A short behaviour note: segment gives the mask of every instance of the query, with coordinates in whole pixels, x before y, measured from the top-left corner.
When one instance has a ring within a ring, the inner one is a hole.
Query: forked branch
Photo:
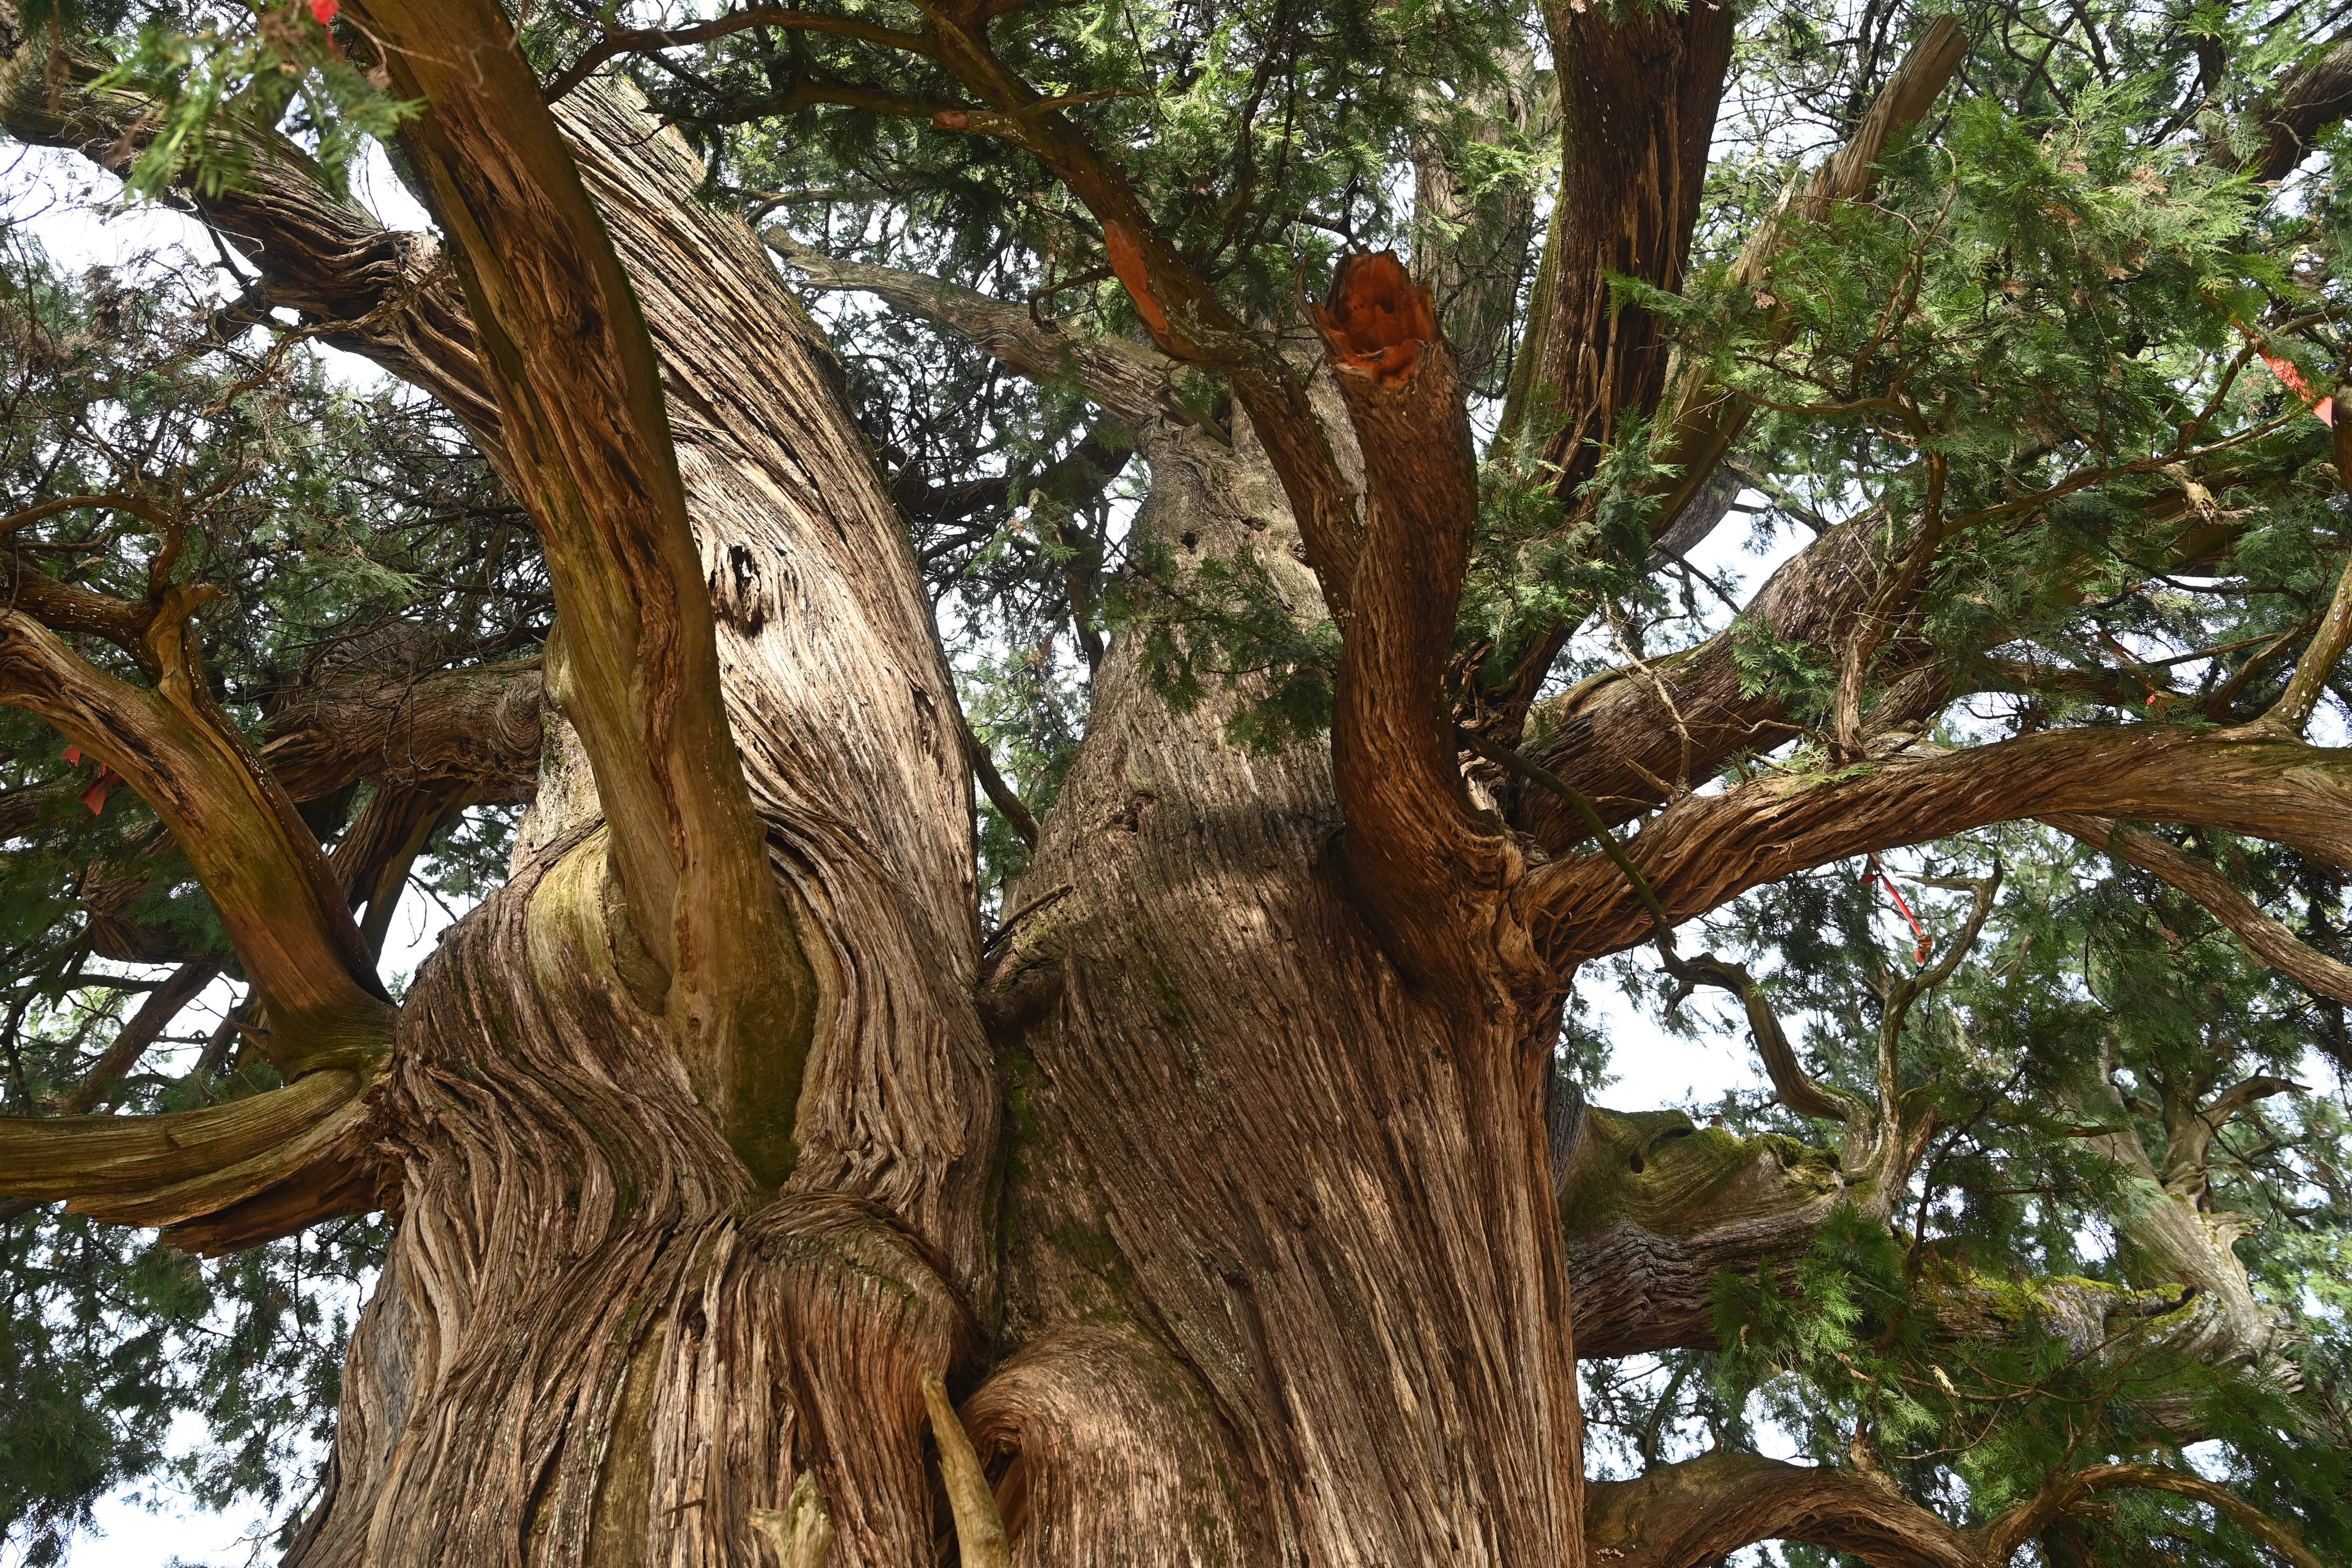
[[[772,1133],[751,1126],[765,1106],[794,1104],[814,1026],[812,1004],[787,977],[804,973],[723,709],[713,616],[668,426],[662,377],[643,312],[570,151],[499,7],[489,0],[433,5],[372,0],[358,20],[383,48],[398,92],[430,106],[404,135],[448,233],[500,411],[513,478],[540,530],[558,606],[560,637],[547,658],[551,688],[582,738],[611,833],[611,856],[638,937],[668,982],[667,1011],[698,1091],[739,1148]]]

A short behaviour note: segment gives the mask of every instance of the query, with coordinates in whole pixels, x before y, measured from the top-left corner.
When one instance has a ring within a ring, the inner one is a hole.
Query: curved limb
[[[287,798],[212,702],[184,620],[201,595],[169,589],[144,637],[159,678],[154,689],[137,689],[92,668],[48,628],[20,611],[0,616],[0,700],[38,714],[121,775],[171,829],[211,896],[247,974],[266,1000],[269,1022],[263,1048],[289,1079],[323,1066],[362,1066],[377,1060],[389,1041],[394,1009],[373,972],[373,962],[317,845]]]
[[[1615,1568],[1697,1568],[1749,1544],[1770,1540],[1794,1540],[1851,1554],[1874,1568],[1988,1568],[1989,1560],[1946,1521],[1903,1498],[1891,1485],[1853,1471],[1791,1465],[1750,1454],[1714,1452],[1683,1463],[1656,1467],[1636,1479],[1590,1483],[1587,1542]]]
[[[2189,1499],[2213,1509],[2263,1542],[2295,1568],[2324,1568],[2319,1558],[2305,1548],[2297,1535],[2221,1486],[2166,1467],[2143,1464],[2118,1464],[2095,1467],[2050,1478],[2034,1500],[1988,1525],[1978,1536],[1985,1561],[1991,1563],[2004,1563],[2021,1546],[2089,1498],[2103,1492],[2124,1489],[2160,1490]]]
[[[1956,752],[1908,756],[1823,777],[1770,774],[1716,796],[1684,796],[1625,846],[1650,884],[1664,890],[1669,921],[1687,920],[1750,888],[1827,861],[2024,817],[2078,812],[2220,827],[2284,841],[2332,863],[2352,866],[2352,753],[2282,740],[2266,727],[2206,732],[2148,723],[2116,729],[2049,732]],[[1550,863],[1529,878],[1528,897],[1548,955],[1560,967],[1638,944],[1649,935],[1651,916],[1608,858],[1591,855]]]
[[[816,1024],[806,955],[788,921],[723,707],[711,597],[688,515],[660,373],[644,311],[570,149],[499,6],[375,1],[362,17],[402,94],[431,106],[404,134],[450,237],[501,418],[511,475],[541,532],[557,602],[561,636],[549,658],[551,681],[592,763],[631,921],[655,965],[690,1075],[732,1139],[761,1141],[764,1108],[795,1103]],[[788,1170],[793,1153],[762,1155]]]

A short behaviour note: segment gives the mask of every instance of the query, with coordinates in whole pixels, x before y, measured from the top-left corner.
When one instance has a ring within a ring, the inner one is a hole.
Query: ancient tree
[[[2352,104],[2352,50],[2319,11],[1865,4],[1832,17],[1694,5],[1101,6],[894,0],[712,11],[321,0],[223,12],[23,6],[0,23],[7,132],[193,219],[211,254],[74,279],[26,251],[9,262],[2,700],[8,704],[8,1105],[0,1132],[21,1443],[42,1378],[79,1443],[72,1381],[25,1325],[135,1317],[147,1281],[381,1215],[382,1267],[341,1356],[331,1460],[286,1548],[289,1563],[1709,1563],[1759,1542],[1899,1565],[2324,1560],[2350,1544],[2339,1346],[2343,1121],[2323,1064],[2352,1064],[2341,890],[2352,859],[2347,447],[2327,401],[2345,363],[2336,121]],[[1622,983],[1679,1027],[1724,1019],[1773,1088],[1712,1115],[1608,1108],[1595,992]],[[378,973],[401,890],[429,865],[487,879],[411,984]],[[17,1461],[0,1496],[49,1551],[108,1471]],[[343,184],[362,133],[379,134],[427,226],[387,228]],[[1738,526],[1804,542],[1750,592],[1706,565],[1709,540]],[[361,355],[410,390],[338,391],[315,348]],[[173,1025],[224,987],[234,1003],[190,1061]]]

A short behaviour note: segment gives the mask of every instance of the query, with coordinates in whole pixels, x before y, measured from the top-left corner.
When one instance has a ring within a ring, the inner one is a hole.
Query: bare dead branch
[[[1844,1122],[1853,1119],[1857,1108],[1843,1092],[1823,1087],[1805,1072],[1788,1040],[1767,995],[1745,967],[1721,960],[1710,952],[1681,961],[1684,973],[1679,975],[1683,994],[1700,984],[1730,991],[1743,1005],[1756,1046],[1779,1098],[1787,1108],[1801,1114]]]
[[[1010,1555],[1004,1526],[984,1470],[938,1373],[926,1370],[921,1378],[921,1390],[940,1454],[940,1470],[953,1517],[961,1562],[969,1568],[1009,1568]]]

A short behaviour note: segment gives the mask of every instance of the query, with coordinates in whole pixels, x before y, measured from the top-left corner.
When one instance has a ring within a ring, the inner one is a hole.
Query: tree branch
[[[324,343],[364,356],[449,405],[495,462],[499,458],[499,413],[477,355],[464,302],[433,239],[388,229],[353,202],[329,195],[317,163],[282,135],[247,135],[239,178],[215,191],[192,183],[173,190],[172,199],[192,209],[260,274],[260,293],[268,305],[299,311]],[[0,2],[0,127],[25,142],[75,151],[119,177],[125,176],[148,145],[154,121],[142,97],[121,89],[93,96],[87,89],[102,67],[81,58],[53,58],[55,34],[26,29],[16,6]]]
[[[365,777],[389,788],[413,786],[434,781],[463,782],[476,788],[479,800],[511,801],[528,797],[535,784],[541,753],[543,683],[539,658],[509,664],[465,668],[415,676],[404,670],[335,672],[288,690],[268,721],[260,758],[297,802],[321,798]]]
[[[1535,709],[1530,715],[1531,754],[1575,784],[1612,826],[1705,781],[1737,752],[1765,752],[1799,733],[1782,697],[1769,685],[1759,689],[1740,668],[1739,652],[1750,640],[1836,647],[1874,593],[1887,517],[1874,510],[1832,529],[1768,578],[1730,628],[1697,647],[1649,663],[1604,672]],[[2201,521],[2178,486],[2171,486],[2142,506],[2147,525],[2183,524],[2158,568],[2204,562],[2228,548],[2252,514]],[[1548,793],[1515,787],[1500,796],[1507,819],[1557,854],[1590,836],[1583,824]],[[2202,477],[2215,488],[2291,472],[2309,459],[2300,451],[2272,468],[2232,468]],[[1912,694],[1937,709],[1953,694],[1931,679]],[[2078,558],[2083,576],[2110,568],[2113,557],[2086,552]],[[2063,578],[2053,593],[2061,600],[2076,589]],[[1892,679],[1903,673],[1882,663],[1882,673]]]
[[[2210,155],[2221,166],[2241,170],[2257,182],[2266,184],[2282,179],[2315,150],[2317,138],[2326,128],[2352,111],[2352,40],[2340,36],[2318,47],[2273,91],[2260,119],[2265,133],[2262,148],[2242,164],[2225,144],[2217,144]]]
[[[957,716],[967,756],[986,795],[1005,817],[1024,844],[1034,850],[1038,841],[1038,824],[1021,798],[1002,775],[986,743],[977,735],[959,706]]]
[[[2290,734],[2301,736],[2352,639],[2352,560],[2348,560],[2334,594],[2282,695],[2265,716],[2268,721]],[[2338,473],[2352,484],[2352,421],[2345,421],[2332,429],[2333,452]],[[2352,64],[2347,64],[2347,99],[2352,99]]]
[[[1768,279],[1785,238],[1784,226],[1790,217],[1819,223],[1837,205],[1866,197],[1886,145],[1897,133],[1926,117],[1964,59],[1969,43],[1956,20],[1948,16],[1936,19],[1897,67],[1851,137],[1800,192],[1793,186],[1748,238],[1734,265],[1734,277],[1741,286],[1753,288]],[[1664,401],[1658,451],[1680,470],[1664,491],[1659,516],[1675,521],[1708,483],[1746,423],[1751,405],[1721,389],[1705,364],[1685,365]]]
[[[94,670],[50,631],[20,612],[0,614],[0,700],[34,711],[120,773],[171,829],[215,903],[247,973],[267,1001],[268,1057],[289,1079],[324,1066],[361,1067],[377,1060],[389,1041],[394,1009],[377,980],[362,938],[307,826],[210,699],[185,621],[203,593],[176,586],[167,591],[144,635],[149,655],[160,675],[153,689],[137,689]]]
[[[2296,1568],[2324,1568],[2319,1558],[2304,1546],[2297,1535],[2221,1485],[2163,1466],[2115,1463],[2051,1477],[2032,1500],[2000,1517],[1979,1532],[1981,1552],[1987,1563],[2004,1563],[2017,1550],[2092,1495],[2117,1489],[2159,1490],[2189,1499],[2213,1509],[2260,1539]]]
[[[1544,460],[1557,467],[1559,494],[1572,500],[1626,417],[1647,415],[1664,385],[1668,351],[1654,314],[1612,298],[1609,274],[1629,276],[1669,292],[1678,290],[1697,217],[1711,138],[1733,47],[1733,15],[1726,7],[1699,5],[1675,11],[1620,13],[1565,3],[1545,5],[1559,86],[1563,172],[1546,267],[1551,274],[1550,310],[1530,323],[1520,354],[1536,365],[1518,416],[1534,417],[1547,398],[1552,403],[1541,437]]]
[[[935,53],[929,39],[922,35],[901,32],[853,19],[775,6],[755,6],[698,24],[671,30],[648,28],[617,29],[607,27],[602,38],[551,82],[544,96],[550,104],[566,96],[602,66],[621,54],[655,51],[708,42],[753,28],[772,26],[791,31],[812,31],[852,38],[924,56]]]
[[[583,740],[611,834],[611,854],[636,932],[669,983],[668,1011],[693,1081],[731,1141],[773,1135],[751,1125],[763,1104],[794,1104],[814,1025],[813,1001],[785,977],[804,973],[723,709],[710,593],[690,527],[657,363],[643,312],[573,158],[497,4],[370,0],[359,20],[383,46],[398,90],[431,107],[403,133],[448,233],[501,416],[512,476],[540,530],[558,605],[559,636],[548,653],[551,687]]]
[[[1804,1071],[1788,1040],[1766,994],[1746,968],[1706,953],[1680,961],[1680,995],[1685,995],[1698,984],[1712,985],[1730,992],[1741,999],[1760,1058],[1783,1105],[1800,1114],[1846,1122],[1853,1120],[1858,1108],[1845,1093],[1821,1086]]]
[[[2148,834],[2127,827],[2109,817],[2055,814],[2042,818],[2049,826],[2147,871],[2199,904],[2220,923],[2237,935],[2254,954],[2289,978],[2316,993],[2341,1002],[2352,1003],[2352,966],[2308,946],[2241,892],[2219,869]]]
[[[1219,300],[1213,286],[1163,237],[1128,180],[1054,100],[1040,94],[997,58],[982,30],[935,5],[925,7],[941,62],[990,107],[984,112],[944,109],[931,117],[939,128],[997,136],[1034,153],[1087,208],[1102,228],[1106,258],[1157,346],[1183,363],[1226,376],[1280,479],[1328,606],[1344,626],[1348,617],[1361,538],[1355,496],[1311,402],[1305,379]]]
[[[1368,531],[1355,583],[1355,615],[1345,629],[1332,731],[1332,752],[1349,874],[1370,905],[1394,955],[1411,971],[1462,987],[1474,984],[1475,967],[1462,940],[1472,923],[1459,906],[1471,886],[1493,886],[1501,868],[1500,835],[1472,813],[1441,705],[1442,688],[1476,509],[1476,475],[1463,389],[1428,297],[1391,253],[1343,258],[1317,321],[1365,459]]]
[[[1888,1482],[1852,1471],[1796,1466],[1754,1455],[1717,1451],[1680,1464],[1656,1467],[1633,1481],[1593,1481],[1588,1488],[1586,1537],[1597,1562],[1604,1552],[1612,1568],[1697,1568],[1748,1545],[1769,1540],[1796,1541],[1851,1554],[1875,1568],[1988,1568],[1970,1542],[1943,1520],[1908,1501]]]
[[[205,957],[180,965],[168,979],[148,993],[137,1012],[121,1026],[116,1038],[79,1083],[58,1102],[58,1110],[68,1114],[88,1114],[103,1102],[119,1097],[121,1082],[175,1017],[219,974],[223,966],[217,958]]]
[[[2352,866],[2352,754],[2282,740],[2265,727],[2205,731],[2152,725],[2051,732],[1960,752],[1857,766],[1822,779],[1772,774],[1716,796],[1685,796],[1626,846],[1677,924],[1753,887],[1836,858],[1939,837],[1996,822],[2055,814],[2084,813],[2220,827],[2284,841],[2336,864]],[[1566,965],[1634,945],[1647,936],[1652,919],[1605,858],[1589,855],[1544,866],[1529,880],[1528,897],[1551,961]]]
[[[365,1129],[367,1077],[354,1070],[331,1068],[310,1073],[287,1088],[208,1109],[149,1116],[76,1116],[0,1120],[0,1192],[37,1202],[66,1198],[71,1209],[112,1223],[184,1227],[174,1240],[205,1250],[225,1250],[296,1230],[320,1217],[378,1205]]]
[[[803,244],[779,226],[769,226],[760,234],[763,241],[815,289],[866,292],[955,331],[1026,378],[1047,385],[1075,379],[1089,398],[1122,423],[1139,428],[1159,416],[1198,423],[1176,395],[1173,380],[1179,363],[1155,348],[1114,338],[1090,338],[1051,319],[1041,321],[1022,305],[1001,300],[925,274],[835,259]]]

